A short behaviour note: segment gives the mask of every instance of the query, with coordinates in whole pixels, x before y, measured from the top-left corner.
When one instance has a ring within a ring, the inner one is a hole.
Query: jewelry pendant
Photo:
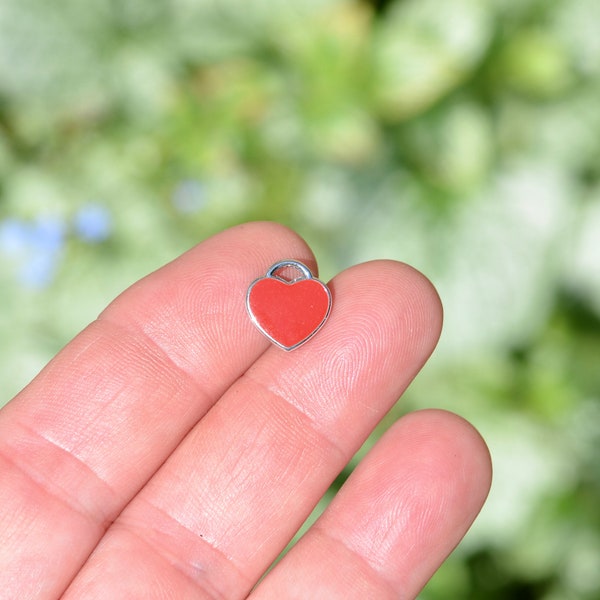
[[[324,324],[330,312],[332,300],[329,288],[321,281],[313,276],[308,267],[299,261],[291,260],[283,260],[272,265],[264,277],[255,280],[249,287],[246,297],[246,305],[249,316],[256,327],[274,344],[287,351],[293,350],[308,341]],[[300,272],[300,276],[288,281],[277,275],[277,271],[290,266]]]

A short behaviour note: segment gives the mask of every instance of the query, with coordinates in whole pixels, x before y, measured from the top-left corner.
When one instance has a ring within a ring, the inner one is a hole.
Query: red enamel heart
[[[286,350],[292,350],[309,339],[323,325],[330,311],[331,301],[329,290],[320,280],[312,278],[296,280],[290,283],[276,277],[268,276],[257,280],[251,286],[247,295],[247,305],[250,316],[258,329],[277,345]]]

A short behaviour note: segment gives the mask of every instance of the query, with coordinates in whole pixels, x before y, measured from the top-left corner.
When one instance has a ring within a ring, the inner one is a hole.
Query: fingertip
[[[350,312],[358,315],[363,312],[371,314],[369,321],[364,323],[352,322],[352,315],[347,316],[349,334],[355,326],[363,337],[365,332],[360,331],[361,326],[371,330],[378,346],[387,347],[391,357],[406,356],[416,357],[419,366],[427,359],[437,344],[442,330],[443,312],[441,301],[436,289],[428,278],[416,269],[405,263],[392,260],[374,260],[357,265],[343,272],[331,282],[335,310],[336,301],[343,305],[348,301],[336,293],[338,289],[353,292],[351,299],[355,306]]]
[[[441,299],[432,281],[420,271],[408,264],[401,262],[389,260],[379,261],[383,268],[389,271],[391,277],[395,276],[404,291],[406,309],[412,318],[414,326],[409,332],[411,343],[417,344],[422,343],[424,352],[428,355],[433,351],[440,337],[443,323],[443,308]]]
[[[490,487],[491,464],[487,447],[477,430],[464,419],[448,411],[429,409],[411,413],[403,417],[389,429],[354,471],[322,520],[322,527],[337,539],[346,539],[346,545],[362,556],[395,588],[419,590],[463,537],[482,507]]]
[[[393,443],[402,443],[409,430],[413,446],[423,448],[431,460],[439,462],[442,470],[454,476],[459,476],[458,482],[462,487],[461,492],[470,500],[470,512],[479,511],[489,492],[492,479],[492,460],[487,444],[475,426],[459,415],[450,411],[441,409],[423,409],[407,414],[394,424],[385,435],[394,438]]]
[[[296,233],[284,225],[272,222],[249,222],[225,230],[201,242],[170,263],[134,284],[105,309],[100,316],[101,321],[110,321],[135,333],[140,332],[166,352],[180,367],[201,379],[211,375],[203,372],[203,362],[200,356],[203,352],[212,352],[231,357],[235,355],[251,364],[267,346],[266,340],[257,333],[247,317],[244,300],[248,287],[253,280],[264,275],[272,264],[284,258],[300,260],[316,272],[315,257],[305,241]]]

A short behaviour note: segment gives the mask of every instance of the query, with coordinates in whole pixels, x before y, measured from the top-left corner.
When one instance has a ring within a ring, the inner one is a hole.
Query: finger
[[[308,343],[290,354],[274,348],[265,353],[237,383],[224,395],[115,523],[64,598],[109,597],[115,585],[138,597],[184,597],[205,594],[209,597],[243,598],[295,532],[337,474],[412,379],[434,347],[440,331],[441,313],[438,297],[428,281],[408,266],[383,260],[354,267],[335,278],[332,284],[334,299],[331,315],[325,327]]]
[[[244,301],[248,282],[285,255],[313,264],[310,251],[295,234],[276,224],[257,223],[238,227],[211,238],[129,289],[53,360],[37,378],[0,413],[0,532],[3,542],[0,546],[0,589],[10,597],[26,598],[43,590],[43,597],[53,597],[64,588],[110,523],[220,395],[269,345],[246,319]]]
[[[449,412],[429,410],[410,414],[394,425],[360,463],[326,511],[250,596],[251,600],[287,599],[344,600],[415,598],[424,585],[464,535],[478,513],[488,493],[491,479],[491,467],[487,447],[479,435],[467,422]]]

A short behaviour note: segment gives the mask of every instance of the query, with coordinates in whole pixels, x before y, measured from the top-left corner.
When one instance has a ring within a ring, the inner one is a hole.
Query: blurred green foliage
[[[246,219],[274,219],[296,228],[314,247],[325,279],[352,263],[378,257],[400,258],[424,271],[438,287],[446,309],[445,332],[434,359],[379,430],[408,409],[442,406],[470,418],[488,440],[495,463],[495,480],[488,504],[471,532],[423,592],[422,599],[591,599],[600,597],[600,191],[600,3],[594,0],[406,0],[402,1],[282,0],[178,0],[149,2],[142,0],[9,0],[0,4],[0,373],[4,401],[25,384],[54,353],[124,287],[208,235]]]

